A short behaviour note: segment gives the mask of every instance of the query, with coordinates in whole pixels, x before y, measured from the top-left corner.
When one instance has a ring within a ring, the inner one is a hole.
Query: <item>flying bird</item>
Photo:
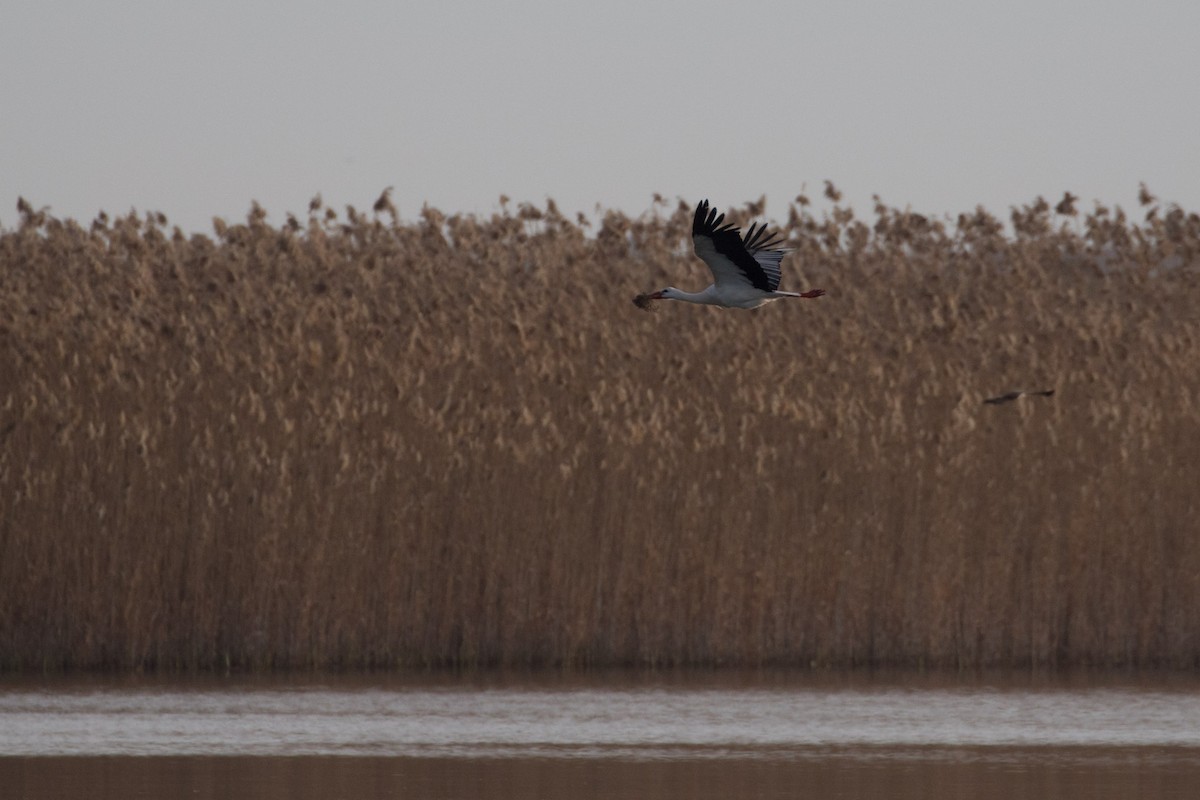
[[[1055,389],[1050,389],[1038,391],[1017,390],[983,400],[985,404],[1001,404],[1014,401],[1023,396],[1042,396],[1049,397],[1055,394]]]
[[[698,204],[693,221],[693,241],[696,255],[708,265],[715,282],[700,292],[688,292],[672,287],[634,297],[634,302],[641,308],[650,309],[653,300],[674,300],[732,308],[754,309],[769,301],[790,297],[815,298],[826,294],[822,288],[800,293],[777,291],[781,278],[780,262],[788,250],[782,247],[779,233],[767,236],[765,222],[756,228],[753,224],[743,237],[734,224],[722,225],[724,218],[704,200]]]

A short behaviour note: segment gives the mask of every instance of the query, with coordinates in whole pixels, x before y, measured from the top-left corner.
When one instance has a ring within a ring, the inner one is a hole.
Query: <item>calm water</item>
[[[299,680],[0,680],[0,784],[4,797],[615,797],[1195,797],[1200,796],[1200,682],[1193,678],[1018,680],[708,674],[677,676],[516,677],[448,678],[343,677]]]

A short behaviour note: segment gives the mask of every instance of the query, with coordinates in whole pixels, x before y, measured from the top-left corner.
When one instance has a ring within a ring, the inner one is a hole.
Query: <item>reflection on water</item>
[[[337,678],[306,681],[264,680],[127,681],[0,681],[0,785],[24,787],[18,796],[72,795],[71,787],[118,786],[106,796],[224,795],[215,785],[258,796],[393,796],[400,787],[411,797],[794,796],[801,787],[825,786],[818,796],[911,796],[938,796],[918,790],[943,781],[946,796],[1057,795],[1052,783],[1065,781],[1070,795],[1191,797],[1200,783],[1200,693],[1192,680],[1046,682],[978,681],[948,683],[930,678],[827,678],[707,674],[703,677],[455,679]]]
[[[1034,761],[1026,765],[998,765],[985,762],[932,761],[907,764],[845,760],[753,761],[723,760],[690,761],[530,760],[395,759],[317,758],[0,759],[0,780],[6,800],[32,800],[36,798],[169,798],[291,800],[326,798],[419,798],[423,800],[513,800],[532,798],[572,800],[622,800],[629,798],[709,799],[752,798],[853,798],[1009,800],[1068,798],[1075,800],[1145,800],[1152,798],[1195,800],[1200,772],[1132,764],[1084,767]]]

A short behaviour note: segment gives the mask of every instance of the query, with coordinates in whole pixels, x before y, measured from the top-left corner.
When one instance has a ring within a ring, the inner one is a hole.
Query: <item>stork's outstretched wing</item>
[[[777,291],[781,278],[780,262],[788,250],[778,246],[782,242],[778,234],[766,236],[766,223],[756,227],[752,224],[745,236],[741,236],[733,224],[722,225],[724,218],[704,200],[699,203],[693,220],[693,241],[696,254],[708,265],[718,286],[734,283],[750,285],[764,292]]]

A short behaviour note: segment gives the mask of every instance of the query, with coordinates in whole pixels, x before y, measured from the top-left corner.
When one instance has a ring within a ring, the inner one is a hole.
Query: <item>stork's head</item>
[[[654,292],[649,295],[650,299],[658,300],[667,299],[679,299],[681,292],[674,287],[668,287],[661,290]]]

